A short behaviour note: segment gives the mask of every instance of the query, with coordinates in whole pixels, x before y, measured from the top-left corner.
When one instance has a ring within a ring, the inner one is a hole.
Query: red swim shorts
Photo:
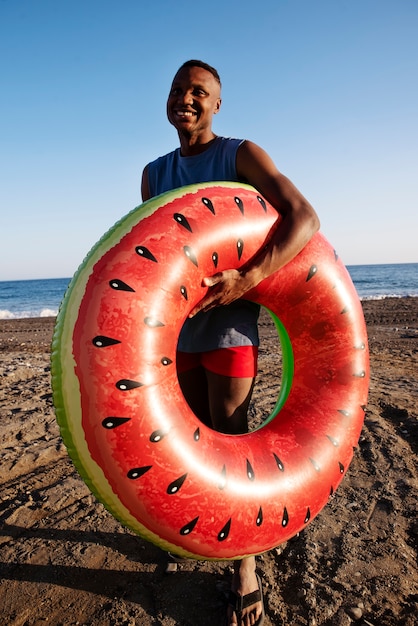
[[[194,368],[201,366],[210,371],[217,374],[231,377],[244,378],[254,378],[257,373],[257,365],[258,347],[254,346],[239,346],[212,350],[207,352],[192,353],[177,351],[177,371],[181,373]]]

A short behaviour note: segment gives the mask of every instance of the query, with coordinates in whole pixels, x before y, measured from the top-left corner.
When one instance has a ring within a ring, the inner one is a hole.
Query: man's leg
[[[218,431],[230,434],[245,434],[248,430],[247,413],[254,385],[254,377],[240,378],[221,375],[200,367],[183,372],[179,374],[179,381],[184,397],[198,418]],[[256,575],[256,565],[254,556],[234,562],[234,573],[232,583],[232,591],[243,596],[258,590],[258,581]],[[260,601],[245,608],[239,621],[232,607],[228,607],[228,626],[254,626],[262,613],[262,605]]]
[[[225,376],[206,370],[209,407],[213,428],[217,431],[229,434],[243,434],[248,432],[248,424],[247,413],[254,385],[254,377],[242,378]]]
[[[230,434],[245,434],[248,430],[247,412],[254,385],[254,378],[237,378],[222,376],[206,370],[208,385],[209,404],[214,430]],[[234,562],[234,572],[232,584],[232,592],[244,596],[259,589],[256,574],[256,564],[254,556]],[[228,626],[252,626],[257,622],[262,612],[262,605],[260,601],[243,610],[241,618],[237,617],[232,607],[228,607]]]
[[[206,425],[213,428],[213,426],[210,415],[207,379],[205,370],[202,366],[198,366],[183,372],[178,373],[179,384],[186,401],[196,416]]]

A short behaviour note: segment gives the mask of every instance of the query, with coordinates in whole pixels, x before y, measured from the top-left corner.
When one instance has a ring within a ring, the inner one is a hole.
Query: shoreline
[[[231,577],[230,564],[187,561],[173,577],[164,575],[166,555],[121,526],[92,495],[75,470],[60,437],[52,403],[50,383],[50,350],[55,317],[2,320],[0,327],[0,476],[2,495],[0,510],[0,599],[7,626],[39,626],[46,622],[52,626],[115,626],[211,626],[220,622]],[[418,430],[417,394],[418,350],[418,297],[362,301],[369,338],[371,373],[370,390],[363,431],[352,463],[341,485],[324,509],[299,536],[257,558],[265,596],[266,626],[350,626],[414,626],[418,607],[418,573],[416,567],[418,547],[418,524],[416,517]],[[264,350],[257,404],[275,392],[277,370],[269,349]],[[261,318],[260,333],[263,341],[274,341],[274,332],[267,316]]]
[[[367,307],[367,303],[394,301],[394,302],[401,301],[418,301],[418,294],[405,294],[401,295],[394,294],[390,295],[385,295],[367,296],[359,297],[361,304]],[[11,317],[0,317],[0,324],[5,323],[13,324],[14,322],[35,320],[39,320],[42,325],[42,320],[46,320],[46,324],[47,322],[56,318],[58,314],[59,306],[56,311],[52,313],[52,309],[48,309],[52,314],[30,315],[23,315],[20,317],[14,317],[10,311],[2,310],[1,313],[8,313]]]
[[[381,296],[377,297],[360,299],[367,324],[375,324],[377,319],[381,318],[382,323],[386,323],[390,316],[393,315],[393,322],[395,323],[395,317],[400,315],[400,322],[418,324],[418,296]],[[19,330],[19,326],[28,326],[27,331],[39,332],[53,327],[57,316],[30,317],[0,319],[0,338],[2,333],[12,332],[16,329]]]

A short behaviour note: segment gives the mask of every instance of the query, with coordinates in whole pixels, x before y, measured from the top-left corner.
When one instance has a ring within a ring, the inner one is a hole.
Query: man
[[[250,141],[217,137],[212,129],[213,116],[219,112],[221,104],[221,83],[217,70],[202,61],[192,60],[183,64],[174,77],[167,103],[167,118],[177,131],[181,148],[148,164],[142,174],[142,196],[144,201],[163,192],[188,184],[223,180],[244,182],[253,185],[276,209],[283,217],[269,242],[243,271],[230,269],[205,278],[204,283],[208,288],[207,294],[192,311],[180,334],[177,363],[180,385],[187,401],[197,416],[207,424],[219,431],[231,434],[240,434],[248,431],[247,412],[255,379],[258,341],[257,324],[258,306],[240,299],[245,293],[283,266],[299,253],[319,227],[319,220],[313,208],[288,179],[280,173],[266,152]],[[262,597],[253,556],[235,562],[231,591],[231,601],[228,607],[226,626],[259,626],[263,619]]]

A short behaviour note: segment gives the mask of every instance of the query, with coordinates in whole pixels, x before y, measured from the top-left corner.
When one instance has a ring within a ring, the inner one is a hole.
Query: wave
[[[58,309],[44,308],[43,309],[34,311],[18,311],[0,310],[0,320],[17,319],[31,318],[56,317],[58,313]]]
[[[418,298],[418,293],[412,293],[408,294],[385,294],[375,295],[359,296],[359,300],[363,301],[377,300],[394,299]]]

